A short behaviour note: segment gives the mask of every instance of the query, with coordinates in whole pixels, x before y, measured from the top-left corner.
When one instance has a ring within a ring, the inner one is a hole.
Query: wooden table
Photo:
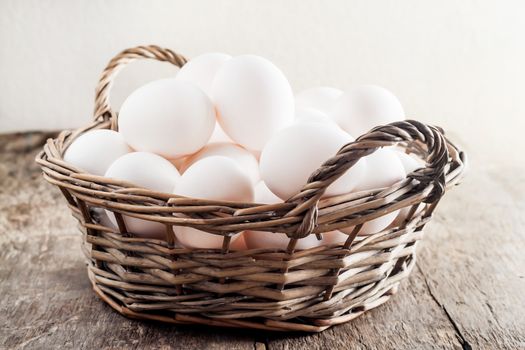
[[[173,326],[129,320],[119,315],[98,299],[90,289],[80,248],[80,238],[72,218],[59,191],[44,181],[33,159],[47,135],[39,133],[0,136],[0,349],[7,349],[229,349],[417,349],[460,348],[467,349],[525,349],[525,162],[520,164],[490,163],[466,147],[472,158],[470,172],[462,185],[449,192],[439,206],[433,222],[427,226],[426,236],[419,248],[417,266],[411,276],[389,302],[344,325],[334,327],[319,334],[277,334],[262,332],[199,327]]]

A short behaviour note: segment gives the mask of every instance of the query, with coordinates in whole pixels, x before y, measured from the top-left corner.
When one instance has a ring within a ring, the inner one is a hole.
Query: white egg
[[[367,164],[365,175],[355,189],[355,192],[382,188],[390,186],[402,180],[407,176],[401,162],[394,151],[387,149],[380,149],[365,158]],[[373,234],[381,231],[389,226],[397,216],[399,211],[395,211],[369,221],[364,224],[359,232],[361,235]],[[350,233],[354,226],[342,229],[343,232]]]
[[[341,127],[346,131],[357,137],[362,135],[377,126],[384,125],[396,121],[405,120],[405,114],[402,105],[395,95],[386,89],[378,86],[370,85],[363,85],[355,88],[344,93],[337,99],[329,116]]]
[[[261,151],[257,151],[249,150],[254,156],[258,161],[259,163],[260,159]]]
[[[234,160],[223,156],[211,156],[202,159],[191,165],[184,173],[179,180],[175,189],[176,194],[188,197],[215,200],[220,200],[242,202],[249,202],[253,201],[253,187],[250,179]],[[176,236],[179,242],[184,246],[194,248],[215,249],[222,248],[223,236],[211,234],[194,228],[181,226],[176,228]],[[232,237],[231,243],[233,243],[239,236],[238,234]]]
[[[233,142],[230,137],[226,134],[218,122],[216,122],[213,132],[209,140],[209,143],[218,142]]]
[[[167,160],[155,154],[147,152],[134,152],[125,155],[117,159],[108,169],[105,176],[111,178],[123,180],[153,191],[168,193],[172,193],[173,189],[180,177],[180,175],[176,168]],[[165,238],[166,226],[161,223],[145,220],[123,215],[123,219],[127,229],[131,233],[137,236],[147,238],[157,238],[161,239]],[[112,213],[108,212],[109,219],[116,225],[117,221]]]
[[[424,162],[420,159],[416,159],[416,158],[400,150],[396,150],[395,152],[398,157],[403,165],[406,173],[408,174],[419,168],[421,168],[425,166]],[[405,207],[400,210],[392,225],[393,226],[398,226],[402,224],[408,216],[410,211],[411,207]],[[424,207],[423,205],[420,205],[418,209],[415,211],[414,215],[416,215],[423,211]]]
[[[358,234],[361,235],[369,235],[374,234],[380,232],[389,226],[395,219],[400,211],[395,211],[372,220],[368,221],[363,225]],[[351,233],[354,228],[354,226],[350,227],[339,230],[343,232]]]
[[[215,123],[215,112],[209,97],[198,87],[190,83],[173,79],[163,79],[148,83],[133,92],[124,102],[121,108],[118,119],[119,130],[129,145],[136,150],[156,153],[167,158],[174,158],[196,152],[206,144],[212,133]]]
[[[289,83],[283,73],[269,61],[261,57],[252,55],[241,55],[228,60],[217,73],[212,88],[212,98],[215,104],[217,111],[218,120],[223,129],[232,140],[251,150],[260,151],[268,140],[278,131],[293,122],[294,116],[294,102],[293,93]]]
[[[177,74],[175,78],[177,80],[189,82],[194,84],[200,88],[209,96],[211,96],[211,87],[216,74],[222,67],[225,62],[232,58],[231,56],[223,53],[206,53],[193,58],[184,65]]]
[[[394,151],[399,158],[404,168],[406,173],[408,174],[419,168],[421,168],[425,166],[424,162],[420,159],[416,159],[416,158],[402,151],[398,150]]]
[[[248,230],[244,232],[245,243],[248,249],[280,249],[285,250],[288,246],[290,239],[286,234],[282,233],[258,231],[250,231]],[[317,239],[316,235],[312,234],[298,240],[297,240],[294,250],[301,250],[313,248],[321,245],[323,242]]]
[[[193,155],[188,157],[181,169],[183,173],[192,164],[204,158],[212,156],[224,156],[234,160],[249,177],[254,185],[260,180],[259,169],[259,165],[257,160],[253,154],[240,146],[232,143],[210,143],[198,152]]]
[[[111,163],[121,156],[130,152],[131,150],[120,133],[110,130],[101,129],[99,130],[92,130],[85,133],[76,138],[66,150],[63,157],[65,162],[69,163],[91,174],[103,176]]]
[[[323,245],[327,245],[345,243],[348,237],[348,235],[339,231],[335,230],[334,231],[323,233],[323,237],[322,242]]]
[[[263,150],[260,159],[260,173],[268,188],[280,198],[287,199],[298,193],[306,183],[311,174],[316,170],[326,161],[337,154],[340,148],[354,139],[335,125],[319,123],[304,123],[295,124],[281,131],[270,140]],[[365,172],[366,161],[361,160],[327,188],[324,196],[328,197],[351,192],[361,179]]]
[[[324,112],[326,114],[330,113],[336,99],[340,97],[343,92],[338,89],[330,87],[316,87],[304,90],[298,93],[295,98],[296,107],[311,108]]]
[[[272,204],[281,203],[284,201],[281,199],[272,192],[271,191],[267,186],[264,181],[260,180],[256,185],[254,189],[254,201],[255,203],[264,204]]]
[[[334,124],[333,120],[328,117],[325,113],[318,110],[311,108],[303,107],[297,108],[296,106],[295,115],[295,123],[302,122],[310,122],[327,123]]]
[[[238,234],[238,238],[231,242],[229,248],[232,251],[236,251],[245,250],[249,249],[247,248],[244,236],[244,232],[240,232],[242,233]]]
[[[395,151],[386,148],[382,148],[365,157],[367,163],[366,176],[359,182],[355,188],[355,191],[361,191],[381,188],[390,186],[399,181],[403,180],[406,176],[404,168]]]
[[[264,248],[279,249],[286,249],[290,240],[286,234],[261,231],[254,231],[248,230],[244,232],[244,238],[248,249],[260,249]],[[254,194],[254,202],[261,204],[273,204],[282,202],[282,200],[276,196],[269,190],[264,181],[260,181],[255,187]],[[315,235],[310,235],[297,241],[295,248],[299,250],[312,248],[320,245],[321,243]]]

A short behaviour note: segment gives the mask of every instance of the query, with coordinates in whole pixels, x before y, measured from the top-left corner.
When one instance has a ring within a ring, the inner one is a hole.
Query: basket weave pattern
[[[64,162],[62,157],[69,144],[82,133],[97,128],[117,129],[117,116],[109,105],[109,91],[117,72],[129,62],[142,58],[164,61],[180,67],[186,62],[185,58],[169,50],[153,46],[143,46],[123,51],[111,60],[103,73],[96,91],[95,118],[91,125],[74,131],[64,131],[55,139],[49,140],[37,157],[45,179],[61,189],[83,236],[83,249],[88,261],[88,275],[97,294],[114,309],[128,317],[181,324],[199,324],[283,331],[292,330],[319,332],[333,325],[346,322],[387,301],[397,290],[400,281],[409,275],[414,265],[417,242],[422,238],[424,228],[446,188],[458,183],[464,167],[465,155],[443,136],[443,130],[413,120],[398,122],[376,128],[347,145],[313,173],[301,191],[283,203],[267,205],[197,199],[150,191],[126,182],[88,174]],[[321,198],[326,188],[360,159],[380,148],[389,146],[401,147],[425,160],[426,166],[408,174],[406,179],[390,187],[329,198]],[[286,233],[290,240],[286,250],[266,249],[231,251],[230,240],[233,235],[244,230],[251,230]],[[177,226],[188,226],[224,237],[222,250],[187,249],[177,246],[173,231]],[[166,240],[135,238],[127,233],[122,214],[162,223],[166,225]],[[344,243],[295,251],[297,240],[311,234],[320,236],[325,232],[355,226]],[[372,235],[360,235],[359,230],[366,222],[402,208],[410,208],[407,219],[398,225]],[[100,221],[101,208],[113,211],[119,228],[104,226]]]

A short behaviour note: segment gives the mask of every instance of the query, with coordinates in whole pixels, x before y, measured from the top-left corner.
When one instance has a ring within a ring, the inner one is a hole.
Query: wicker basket
[[[47,181],[58,186],[66,199],[83,235],[83,250],[88,259],[88,275],[96,294],[116,310],[127,317],[181,324],[197,324],[270,330],[319,332],[333,325],[344,323],[385,302],[397,291],[400,281],[409,275],[415,263],[416,243],[423,237],[423,229],[447,187],[457,183],[464,168],[465,155],[445,138],[441,129],[414,121],[403,121],[376,128],[346,146],[313,173],[301,191],[284,203],[268,205],[204,200],[154,192],[124,182],[88,174],[63,161],[62,156],[66,148],[77,136],[91,129],[107,128],[116,129],[117,114],[109,106],[109,90],[118,71],[128,63],[137,59],[154,59],[167,62],[180,67],[186,62],[185,58],[169,50],[153,46],[143,46],[123,51],[109,62],[96,89],[95,117],[92,125],[73,131],[64,131],[55,139],[49,139],[36,159]],[[361,158],[384,146],[397,146],[424,159],[427,165],[409,174],[406,179],[390,187],[325,199],[321,199],[324,190]],[[286,250],[262,249],[230,251],[231,235],[249,229],[286,233],[290,240]],[[180,248],[176,245],[173,226],[192,226],[224,237],[222,249],[210,250]],[[127,233],[122,214],[166,224],[166,240],[134,238]],[[294,250],[297,240],[310,234],[320,236],[324,232],[355,226],[344,244],[323,246],[301,251]],[[408,217],[403,223],[372,235],[360,235],[359,230],[365,222],[406,207],[410,208]],[[118,229],[101,224],[97,208],[105,208],[115,213]]]

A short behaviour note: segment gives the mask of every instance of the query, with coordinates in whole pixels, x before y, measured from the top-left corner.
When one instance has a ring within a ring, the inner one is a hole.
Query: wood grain
[[[89,286],[79,246],[80,241],[75,224],[58,190],[43,181],[32,159],[48,135],[39,133],[0,136],[0,296],[0,349],[7,349],[241,349],[444,349],[525,349],[525,253],[525,164],[484,164],[474,157],[472,168],[463,185],[447,194],[438,208],[435,219],[428,227],[426,236],[419,248],[417,267],[409,279],[389,302],[347,324],[335,327],[319,334],[284,334],[199,327],[170,326],[125,319],[96,298]]]

